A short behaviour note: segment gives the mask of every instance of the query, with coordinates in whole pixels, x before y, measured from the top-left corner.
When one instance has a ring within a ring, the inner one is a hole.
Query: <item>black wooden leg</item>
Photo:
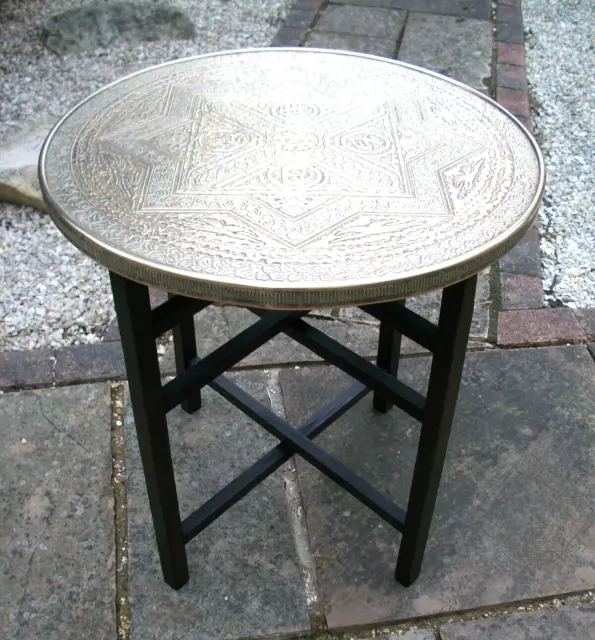
[[[381,321],[379,331],[377,358],[376,363],[380,368],[394,376],[397,376],[400,355],[402,335],[400,332],[394,330],[387,322]],[[379,391],[374,391],[373,398],[373,408],[382,413],[386,413],[392,408],[393,404]],[[402,299],[399,304],[405,305],[406,301]]]
[[[419,575],[437,495],[458,394],[472,318],[476,281],[476,276],[444,289],[438,327],[438,348],[434,355],[426,400],[426,412],[422,424],[419,445],[395,575],[397,581],[406,586],[411,585]]]
[[[131,399],[139,445],[164,579],[173,589],[180,589],[189,579],[185,547],[182,536],[180,515],[163,398],[159,367],[154,337],[148,288],[110,272],[113,296],[121,335]]]
[[[196,340],[193,315],[186,315],[172,331],[173,336],[176,370],[177,375],[184,373],[193,359],[197,358],[197,353]],[[193,395],[181,403],[182,409],[188,413],[191,414],[201,408],[201,394],[198,389]],[[169,294],[169,298],[175,297],[173,294]]]

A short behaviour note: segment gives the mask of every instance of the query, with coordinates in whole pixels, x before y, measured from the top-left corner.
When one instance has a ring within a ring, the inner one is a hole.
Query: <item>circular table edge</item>
[[[490,97],[454,79],[411,64],[371,55],[345,51],[295,47],[235,50],[198,55],[153,66],[126,76],[101,88],[77,104],[62,117],[51,130],[43,144],[38,165],[39,182],[48,213],[63,235],[80,250],[109,270],[122,276],[145,285],[186,296],[229,305],[270,309],[289,310],[358,306],[401,299],[443,288],[472,277],[497,261],[518,243],[535,219],[542,199],[545,186],[545,173],[543,156],[534,137],[518,119]],[[47,149],[64,121],[82,105],[114,85],[153,69],[189,60],[248,52],[303,51],[353,55],[409,68],[441,79],[485,100],[504,114],[524,133],[534,150],[539,168],[539,180],[534,198],[523,216],[507,235],[502,236],[485,250],[472,252],[465,256],[455,259],[436,269],[427,269],[405,275],[401,278],[349,286],[338,283],[327,283],[323,286],[276,286],[272,283],[263,286],[257,283],[243,285],[238,283],[197,278],[194,274],[175,269],[161,268],[138,257],[117,252],[93,238],[68,219],[68,215],[52,197],[46,181],[44,168]]]

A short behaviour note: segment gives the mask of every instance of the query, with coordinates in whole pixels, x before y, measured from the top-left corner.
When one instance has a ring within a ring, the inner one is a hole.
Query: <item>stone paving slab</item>
[[[587,337],[571,309],[559,307],[525,310],[510,310],[501,312],[498,317],[498,344],[507,347],[517,347],[527,345],[541,345],[577,342],[585,341]]]
[[[505,255],[500,261],[501,271],[507,273],[537,277],[540,277],[541,271],[541,259],[539,249],[540,236],[538,227],[532,226],[518,244]]]
[[[394,56],[396,44],[396,39],[383,39],[357,35],[329,33],[313,31],[306,40],[305,45],[309,47],[351,51],[390,58]]]
[[[128,408],[125,422],[127,455],[130,565],[129,588],[132,617],[131,638],[135,639],[184,640],[250,637],[304,632],[309,629],[306,601],[284,496],[283,482],[280,470],[273,475],[193,540],[187,547],[191,581],[179,591],[172,590],[162,579],[131,412]],[[203,408],[192,417],[177,409],[168,416],[182,515],[187,515],[277,442],[221,397],[207,388],[203,397]],[[260,372],[245,372],[235,381],[262,401],[266,401],[266,376]]]
[[[305,9],[301,9],[301,3],[294,4],[287,16],[283,24],[283,28],[296,29],[308,29],[318,14],[318,0],[310,5]]]
[[[205,355],[223,344],[235,335],[256,321],[256,317],[246,310],[235,307],[209,307],[195,317],[198,355]],[[318,356],[285,335],[279,335],[242,360],[239,366],[246,367],[270,367],[289,363],[296,364],[322,361]],[[330,319],[308,319],[310,323],[363,356],[368,357],[375,357],[378,331],[376,324],[366,324],[348,323]],[[163,375],[174,374],[175,368],[172,343],[166,345],[160,364]],[[409,352],[420,351],[416,345],[409,343]]]
[[[583,345],[565,347],[469,353],[446,465],[422,574],[413,587],[405,588],[394,582],[393,573],[400,537],[371,512],[299,459],[298,466],[310,536],[330,628],[336,629],[480,607],[592,588],[595,583],[595,508],[595,478],[591,472],[595,450],[595,364]],[[388,415],[373,414],[369,396],[317,439],[319,443],[402,505],[406,504],[418,435],[418,424],[395,409]],[[346,376],[327,367],[283,371],[280,377],[288,419],[297,424],[344,386]],[[422,391],[429,364],[427,357],[402,361],[401,377]]]
[[[564,609],[513,615],[509,617],[505,617],[444,625],[440,628],[441,640],[595,640],[595,606],[591,605],[574,609],[569,607]]]
[[[115,607],[113,500],[111,474],[109,386],[103,384],[13,393],[0,396],[0,514],[0,594],[0,637],[10,639],[56,640],[66,638],[114,639],[116,634]]]
[[[396,40],[405,21],[406,11],[373,7],[364,7],[348,5],[330,5],[322,14],[315,26],[315,32],[330,32],[348,34]]]
[[[465,83],[476,89],[486,91],[489,87],[491,72],[490,66],[492,55],[492,27],[489,21],[441,15],[435,15],[411,12],[409,16],[398,56],[399,60],[421,66],[446,75]]]
[[[213,306],[206,309],[195,317],[198,354],[204,355],[212,351],[255,322],[257,318],[247,310],[234,307],[217,307]],[[289,363],[317,362],[321,360],[318,356],[285,335],[279,335],[241,361],[240,367],[272,366]],[[308,322],[327,333],[364,357],[375,356],[378,330],[375,324],[346,323],[329,317],[329,319],[309,319]],[[168,344],[161,361],[162,374],[173,373],[175,369],[172,344]],[[410,345],[410,351],[415,350],[415,345]]]
[[[53,381],[54,359],[55,351],[51,349],[38,349],[30,351],[10,351],[0,352],[0,389],[19,389],[38,388],[52,385]]]
[[[55,384],[59,385],[86,382],[99,379],[110,380],[115,380],[125,377],[125,369],[124,358],[120,341],[108,341],[103,343],[87,344],[64,348],[56,351],[56,360],[54,376]]]
[[[452,15],[462,17],[470,17],[489,20],[490,16],[490,4],[489,0],[331,0],[331,3],[336,3],[363,6],[370,6],[403,9],[422,12]]]
[[[584,331],[588,339],[592,340],[595,339],[595,308],[585,308],[581,309],[572,310],[577,320]]]
[[[503,272],[500,274],[501,290],[501,310],[522,309],[528,309],[541,308],[543,305],[543,287],[541,278],[537,277],[513,274]]]

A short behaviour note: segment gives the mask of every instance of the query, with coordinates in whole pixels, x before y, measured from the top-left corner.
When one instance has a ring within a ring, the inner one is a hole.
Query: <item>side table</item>
[[[137,73],[106,87],[78,105],[57,124],[46,140],[40,159],[40,183],[52,219],[68,239],[110,271],[137,432],[164,578],[176,590],[189,580],[185,545],[293,455],[300,455],[402,533],[395,579],[409,586],[420,572],[457,398],[473,310],[476,274],[496,261],[521,238],[534,219],[544,188],[543,160],[535,142],[525,129],[496,103],[464,85],[416,67],[371,56],[332,51],[278,48],[229,52],[176,61]],[[178,404],[189,414],[201,408],[201,388],[209,385],[278,439],[279,444],[185,519],[180,518],[166,416]],[[314,438],[372,390],[374,410],[386,412],[394,405],[421,422],[419,444],[407,509],[397,505],[314,443]],[[224,373],[260,346],[283,332],[354,378],[354,385],[296,429],[225,377]],[[356,306],[380,321],[377,361],[373,365],[304,320],[311,309]],[[213,352],[198,358],[193,317],[212,302],[249,307],[258,321]],[[434,354],[426,396],[398,380],[401,335],[407,336]],[[443,289],[438,325],[408,310],[404,299],[435,289]],[[177,377],[162,385],[155,339],[173,329]],[[169,291],[168,301],[151,310],[148,285]]]

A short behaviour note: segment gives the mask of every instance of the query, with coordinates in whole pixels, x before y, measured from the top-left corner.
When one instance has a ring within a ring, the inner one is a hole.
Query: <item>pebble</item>
[[[39,28],[51,15],[94,0],[3,0],[2,5],[2,35],[0,42],[0,101],[0,145],[6,137],[26,128],[43,116],[55,121],[76,103],[103,86],[129,73],[170,60],[220,50],[266,46],[271,42],[294,0],[172,0],[171,4],[183,10],[195,24],[197,34],[193,41],[148,42],[137,44],[124,44],[60,57],[45,49],[39,37]],[[0,202],[0,280],[3,286],[0,301],[0,351],[59,347],[100,341],[110,322],[115,316],[107,271],[82,254],[63,237],[48,217],[30,208]]]
[[[523,17],[527,34],[526,51],[530,89],[534,111],[534,129],[545,156],[547,185],[543,205],[540,212],[542,267],[542,275],[546,300],[551,304],[571,307],[595,307],[595,94],[593,90],[593,70],[595,66],[595,47],[593,43],[593,5],[591,0],[562,0],[544,3],[540,0],[523,0]]]

